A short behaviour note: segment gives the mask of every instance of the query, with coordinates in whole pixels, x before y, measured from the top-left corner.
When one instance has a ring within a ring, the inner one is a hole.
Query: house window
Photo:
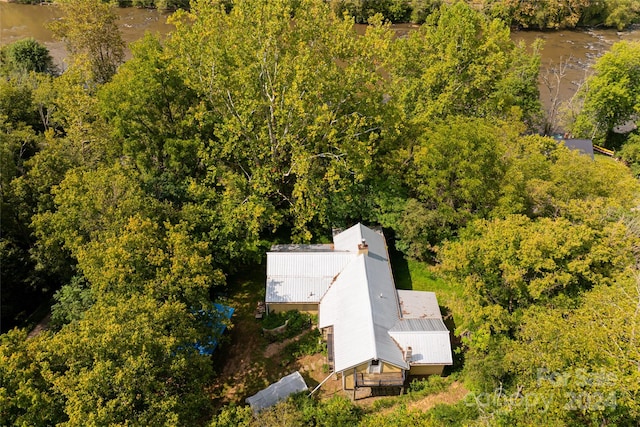
[[[378,359],[373,359],[375,360],[371,360],[369,368],[369,373],[380,373],[382,365],[380,363]]]

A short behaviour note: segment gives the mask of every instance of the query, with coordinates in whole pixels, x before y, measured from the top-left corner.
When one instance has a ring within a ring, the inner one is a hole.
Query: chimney
[[[363,254],[368,255],[368,244],[367,244],[365,239],[363,238],[360,244],[358,244],[358,254]]]
[[[405,355],[405,361],[408,363],[410,363],[412,359],[412,347],[410,346],[406,348]]]

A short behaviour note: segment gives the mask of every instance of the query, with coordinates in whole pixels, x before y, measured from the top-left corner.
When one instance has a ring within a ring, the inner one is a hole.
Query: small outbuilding
[[[303,378],[300,373],[297,371],[282,378],[277,382],[271,385],[265,389],[250,397],[245,400],[250,406],[255,414],[262,410],[272,406],[285,399],[292,394],[308,390],[308,388]]]

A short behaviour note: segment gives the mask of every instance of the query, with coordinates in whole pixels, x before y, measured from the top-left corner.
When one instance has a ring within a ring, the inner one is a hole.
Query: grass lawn
[[[460,287],[448,283],[434,273],[434,266],[424,262],[405,258],[399,251],[390,253],[394,279],[398,289],[435,292],[443,315],[451,314],[456,325],[461,321],[460,315],[464,309],[462,303],[463,299],[462,290]]]

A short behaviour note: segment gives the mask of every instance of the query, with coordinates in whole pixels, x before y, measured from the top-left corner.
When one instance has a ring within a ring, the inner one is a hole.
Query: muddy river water
[[[565,75],[561,82],[559,98],[565,100],[571,97],[595,60],[610,48],[613,43],[623,40],[640,40],[640,26],[623,32],[607,29],[573,30],[547,32],[531,31],[517,31],[512,33],[512,38],[516,41],[523,41],[530,46],[536,38],[545,40],[541,55],[542,64],[541,75],[548,69],[556,67],[562,62],[566,62]],[[25,37],[34,37],[49,48],[56,63],[62,66],[66,53],[63,43],[53,39],[52,34],[44,25],[60,16],[56,7],[43,5],[21,5],[13,3],[5,3],[0,1],[0,45],[8,44]],[[133,8],[125,8],[116,10],[120,18],[119,23],[125,42],[131,42],[137,40],[147,31],[154,33],[166,34],[174,28],[166,23],[168,14],[154,10]],[[548,105],[549,101],[548,89],[542,83],[540,89],[543,104]],[[416,27],[407,25],[396,25],[395,29],[401,36]]]

